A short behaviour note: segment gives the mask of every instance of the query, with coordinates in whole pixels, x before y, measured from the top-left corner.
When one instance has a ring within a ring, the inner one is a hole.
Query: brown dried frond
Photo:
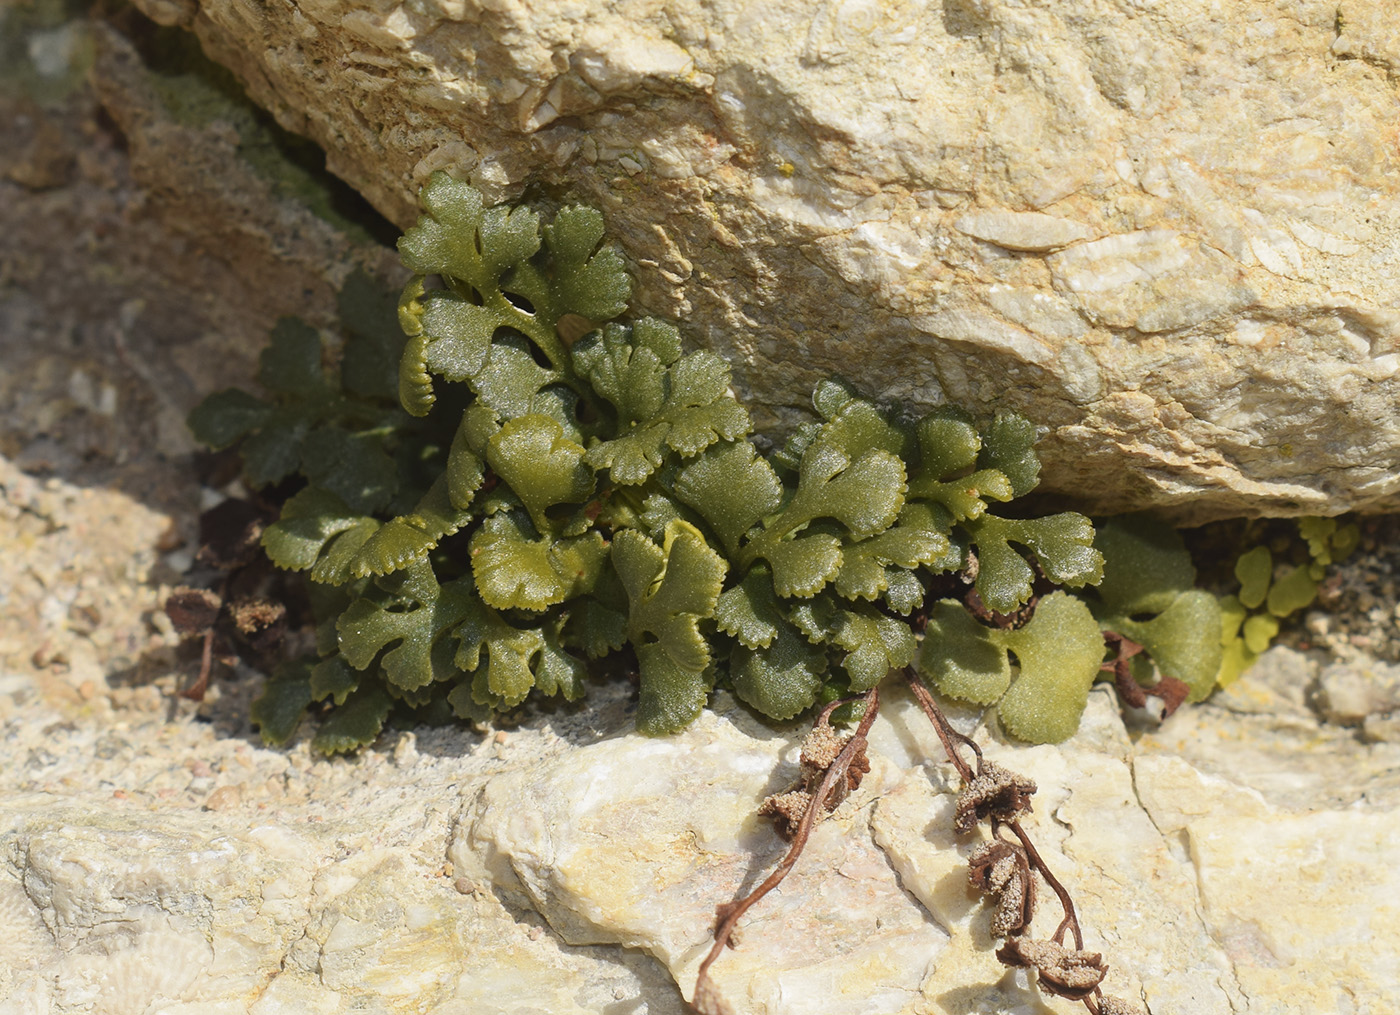
[[[1161,702],[1161,719],[1169,717],[1186,701],[1190,692],[1189,686],[1179,679],[1168,676],[1161,676],[1157,684],[1147,687],[1140,685],[1133,674],[1130,659],[1144,650],[1141,645],[1116,632],[1105,632],[1104,637],[1107,644],[1115,649],[1116,657],[1112,662],[1103,664],[1101,669],[1110,670],[1114,673],[1116,689],[1123,704],[1133,708],[1145,708],[1149,696],[1158,698]]]
[[[222,598],[211,590],[179,586],[165,599],[164,610],[175,629],[183,637],[190,637],[204,634],[213,626],[222,608]]]
[[[759,816],[772,816],[775,820],[775,830],[786,840],[791,840],[825,774],[847,743],[849,738],[841,736],[827,723],[821,722],[813,728],[803,742],[800,758],[801,774],[798,780],[789,790],[766,798],[758,810]],[[858,788],[864,775],[870,771],[870,762],[863,747],[854,754],[843,778],[834,785],[823,804],[827,811],[834,810],[852,790]]]
[[[980,773],[964,788],[956,803],[954,826],[959,833],[970,831],[980,821],[990,817],[1005,821],[1014,821],[1022,814],[1030,811],[1030,796],[1036,792],[1037,787],[1034,781],[1014,773],[992,762],[985,762],[981,767]]]
[[[1182,681],[1176,678],[1168,676],[1162,676],[1157,685],[1147,690],[1149,693],[1163,701],[1162,715],[1164,719],[1171,716],[1187,699],[1190,693],[1190,687]]]
[[[769,796],[761,804],[757,813],[764,817],[773,817],[775,830],[786,841],[791,841],[811,802],[812,792],[804,789],[793,789],[786,792]]]
[[[1097,999],[1097,1004],[1099,1015],[1145,1015],[1144,1009],[1119,997],[1108,995],[1104,995]]]
[[[871,771],[870,761],[863,746],[853,757],[847,771],[846,778],[846,783],[849,791],[853,791],[859,788],[864,776]]]
[[[969,858],[969,879],[972,885],[985,893],[998,896],[997,906],[990,929],[995,936],[1006,936],[1018,933],[1028,927],[1033,915],[1036,890],[1029,860],[1022,846],[1001,840],[995,840],[978,847]]]
[[[1105,977],[1107,969],[1103,964],[1101,954],[1069,949],[1055,942],[1012,936],[996,954],[999,960],[1008,966],[1033,967],[1038,971],[1040,985],[1048,992],[1071,1000],[1080,1001],[1092,994]]]
[[[254,651],[266,652],[274,649],[285,633],[287,626],[287,610],[286,605],[260,597],[246,597],[235,600],[230,607],[230,615],[238,632]]]
[[[800,762],[805,770],[810,769],[823,772],[834,762],[845,742],[829,724],[821,723],[813,728],[804,740],[801,749]]]
[[[286,615],[285,605],[261,598],[250,598],[238,599],[232,606],[230,612],[236,627],[242,634],[252,634],[270,627],[284,620]]]

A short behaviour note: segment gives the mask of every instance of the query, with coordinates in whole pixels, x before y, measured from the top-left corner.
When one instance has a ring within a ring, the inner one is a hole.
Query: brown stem
[[[1102,664],[1101,669],[1109,669],[1114,673],[1115,685],[1121,701],[1133,708],[1141,708],[1145,706],[1147,692],[1138,684],[1131,671],[1131,658],[1143,650],[1138,643],[1114,632],[1105,632],[1104,636],[1105,642],[1114,648],[1116,653],[1114,661]]]
[[[879,688],[872,688],[863,696],[865,711],[857,728],[825,773],[798,825],[787,853],[774,871],[750,894],[737,902],[721,908],[722,918],[714,933],[714,944],[699,968],[695,991],[697,1000],[706,993],[708,970],[730,941],[737,922],[750,908],[782,882],[795,864],[805,846],[813,826],[825,811],[825,803],[840,779],[844,778],[852,761],[866,746],[866,738],[879,709]],[[823,723],[841,702],[834,702],[821,713],[816,725]]]
[[[941,741],[947,756],[957,769],[964,783],[972,782],[974,775],[972,769],[961,757],[951,742],[955,739],[972,749],[977,758],[979,772],[981,767],[982,757],[980,749],[976,743],[953,728],[924,685],[912,668],[906,668],[905,675],[913,694],[933,726]]]
[[[974,773],[953,747],[952,740],[956,739],[969,746],[977,754],[979,774],[982,766],[982,753],[973,741],[952,728],[947,719],[913,670],[906,668],[906,677],[915,696],[937,733],[950,760],[957,768],[965,784],[972,781]],[[1076,949],[1083,950],[1083,939],[1073,902],[1068,892],[1053,874],[1018,820],[1004,822],[1019,839],[1032,865],[1056,894],[1065,914],[1053,937],[1056,943],[1061,943],[1066,929],[1073,931]]]
[[[212,623],[204,636],[200,673],[194,684],[181,693],[181,697],[195,701],[202,701],[210,680],[212,665],[212,652],[215,635],[215,627]]]
[[[179,695],[193,701],[202,701],[207,690],[212,674],[213,652],[219,618],[226,613],[231,575],[225,573],[219,583],[216,592],[220,605],[219,611],[211,621],[204,635],[200,672],[194,683]]]
[[[1073,902],[1068,892],[1055,877],[1018,820],[1014,820],[1006,823],[1020,841],[1030,860],[1036,869],[1058,897],[1064,911],[1064,917],[1053,936],[1055,943],[1062,943],[1064,932],[1067,928],[1073,931],[1076,950],[1083,950],[1083,938]]]

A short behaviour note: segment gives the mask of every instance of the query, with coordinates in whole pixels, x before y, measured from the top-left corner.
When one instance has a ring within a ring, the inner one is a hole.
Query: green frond
[[[324,715],[312,747],[325,753],[352,751],[375,739],[394,708],[417,720],[455,717],[483,722],[540,694],[574,700],[583,694],[590,662],[631,645],[640,681],[636,727],[655,736],[691,723],[718,680],[761,714],[784,721],[839,695],[857,694],[912,663],[940,693],[996,708],[1006,731],[1024,739],[1055,742],[1073,732],[1104,653],[1102,628],[1140,642],[1159,671],[1187,682],[1193,701],[1234,676],[1277,632],[1277,618],[1307,605],[1325,566],[1355,545],[1356,529],[1326,518],[1300,522],[1309,557],[1276,578],[1268,549],[1242,556],[1238,602],[1194,590],[1195,572],[1177,534],[1144,518],[1112,520],[1098,528],[1074,512],[1035,518],[1002,518],[989,508],[1025,495],[1039,482],[1035,425],[1011,411],[982,424],[960,408],[942,405],[920,420],[864,397],[845,381],[820,381],[811,396],[814,415],[771,454],[732,392],[730,364],[710,350],[684,351],[677,327],[653,318],[622,320],[632,288],[622,257],[605,243],[602,214],[572,205],[546,217],[524,208],[490,207],[472,185],[437,172],[420,194],[424,214],[399,243],[410,278],[396,303],[356,272],[340,295],[342,343],[293,318],[279,322],[260,360],[261,398],[231,389],[211,396],[189,418],[198,438],[215,447],[238,447],[246,481],[270,497],[295,490],[262,538],[272,562],[310,577],[320,659],[278,672],[253,709],[269,741],[286,741],[312,705]],[[968,611],[978,597],[1004,627],[986,626]]]

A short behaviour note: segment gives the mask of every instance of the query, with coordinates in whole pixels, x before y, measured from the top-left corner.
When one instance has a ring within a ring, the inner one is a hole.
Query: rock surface
[[[784,848],[753,811],[795,774],[797,730],[770,730],[724,697],[683,735],[656,741],[631,733],[629,688],[598,684],[579,707],[532,715],[517,729],[392,731],[356,760],[316,760],[303,736],[286,751],[262,748],[245,717],[257,674],[220,681],[199,707],[171,694],[192,669],[156,613],[169,517],[121,492],[32,479],[0,459],[0,587],[6,590],[0,682],[0,1011],[40,1015],[377,1012],[682,1015],[714,910],[762,877]],[[1110,991],[1176,1015],[1388,1010],[1400,1003],[1400,954],[1391,937],[1400,849],[1400,744],[1362,742],[1335,707],[1313,712],[1314,697],[1346,678],[1317,655],[1277,647],[1233,687],[1148,733],[1128,734],[1108,692],[1094,693],[1079,734],[1056,748],[1008,746],[972,712],[954,715],[997,762],[1034,776],[1040,787],[1028,825],[1052,867],[1074,893],[1091,947],[1107,955]],[[872,773],[817,833],[793,877],[742,923],[739,945],[715,967],[719,996],[734,1015],[1044,1013],[1063,1009],[995,961],[986,910],[967,887],[966,860],[976,838],[951,835],[952,776],[920,714],[895,690],[872,732]]]
[[[632,734],[627,687],[596,685],[585,706],[531,717],[518,729],[393,731],[355,761],[314,759],[303,737],[287,751],[263,749],[245,724],[249,674],[197,708],[153,686],[108,676],[97,650],[95,666],[5,667],[0,684],[0,1007],[14,1013],[292,1012],[581,1013],[679,1015],[705,949],[714,906],[757,882],[784,848],[753,810],[764,795],[785,786],[796,770],[796,732],[767,729],[724,697],[683,735],[656,741]],[[1075,894],[1091,948],[1107,955],[1110,991],[1177,1015],[1386,1010],[1400,1003],[1400,955],[1390,937],[1400,837],[1400,746],[1366,743],[1306,712],[1296,701],[1319,674],[1317,659],[1277,648],[1227,694],[1183,712],[1152,736],[1129,737],[1108,692],[1095,693],[1078,736],[1057,748],[1008,746],[969,713],[956,716],[998,762],[1035,776],[1040,786],[1029,827],[1048,862]],[[966,885],[966,858],[977,838],[951,834],[952,775],[914,705],[894,690],[872,733],[872,773],[822,826],[793,876],[742,923],[739,945],[716,965],[718,994],[734,1015],[1042,1013],[1062,1009],[994,959],[988,912]],[[67,528],[33,537],[28,567],[67,553]],[[77,521],[84,499],[58,487],[46,510]],[[159,640],[136,616],[117,625]],[[5,474],[7,505],[22,485]]]
[[[180,646],[158,607],[191,560],[193,515],[205,497],[180,419],[203,391],[246,378],[267,325],[290,310],[328,324],[334,290],[354,264],[385,267],[313,178],[299,174],[266,124],[155,57],[137,25],[114,37],[42,4],[0,7],[0,117],[14,142],[0,147],[0,820],[0,1011],[22,1015],[338,1015],[346,1013],[682,1015],[715,906],[761,876],[783,847],[752,811],[795,770],[797,731],[765,728],[723,697],[687,734],[658,742],[631,734],[629,689],[598,683],[580,707],[532,714],[516,729],[392,731],[354,761],[313,758],[304,736],[284,751],[262,748],[245,717],[261,677],[241,668],[197,705],[175,695],[198,667],[197,646]],[[1033,833],[1083,909],[1088,937],[1112,965],[1109,987],[1160,1014],[1385,1011],[1400,1006],[1393,906],[1400,825],[1400,753],[1391,713],[1390,663],[1397,560],[1371,551],[1339,588],[1354,616],[1308,618],[1342,660],[1277,648],[1232,689],[1150,731],[1126,730],[1105,693],[1095,692],[1080,735],[1059,748],[1013,748],[967,713],[956,717],[996,758],[1039,779]],[[986,911],[966,889],[967,840],[948,834],[950,774],[910,705],[895,693],[872,733],[874,767],[861,789],[828,820],[785,888],[753,911],[715,973],[722,998],[737,1015],[856,1011],[918,1015],[1070,1011],[994,960]],[[971,237],[1036,256],[1080,235],[1058,222],[969,207],[957,213]],[[631,87],[612,63],[580,59],[591,80]],[[1390,59],[1379,33],[1352,51],[1363,62]],[[953,28],[981,8],[948,6]]]
[[[282,124],[321,143],[331,167],[402,227],[415,217],[413,193],[433,168],[456,168],[498,200],[544,192],[598,204],[635,265],[643,308],[684,322],[688,336],[736,359],[738,383],[770,411],[763,424],[792,420],[817,378],[835,370],[876,394],[925,406],[948,400],[984,411],[1013,405],[1046,427],[1047,484],[1101,511],[1160,506],[1184,521],[1244,513],[1331,513],[1400,505],[1400,433],[1392,409],[1400,393],[1400,160],[1394,143],[1400,32],[1387,0],[1291,0],[1264,6],[1103,0],[1069,10],[1008,0],[640,3],[454,0],[328,0],[271,6],[239,0],[136,0],[158,22],[188,26]]]

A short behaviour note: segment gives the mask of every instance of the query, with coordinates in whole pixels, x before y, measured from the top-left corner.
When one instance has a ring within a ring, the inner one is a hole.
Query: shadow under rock
[[[26,473],[83,487],[114,489],[190,528],[200,495],[187,455],[195,447],[183,420],[190,409],[216,388],[252,380],[258,352],[278,316],[295,313],[322,327],[336,319],[335,286],[354,263],[379,276],[393,267],[395,228],[324,167],[324,155],[311,142],[287,133],[240,91],[229,72],[204,57],[193,34],[157,26],[125,6],[108,21],[87,20],[85,4],[68,11],[65,27],[91,44],[92,66],[63,97],[38,101],[20,88],[0,88],[0,123],[15,124],[17,145],[0,154],[0,384],[0,452]],[[27,63],[26,33],[53,30],[15,17],[13,56]],[[29,164],[39,158],[62,169],[37,178]],[[229,124],[240,134],[230,158]]]
[[[220,739],[239,740],[259,749],[267,748],[249,717],[251,704],[262,688],[261,674],[241,662],[230,668],[217,664],[204,699],[198,702],[182,696],[178,691],[193,684],[201,664],[202,642],[195,639],[170,648],[164,646],[143,652],[134,662],[107,675],[107,684],[115,692],[152,688],[161,695],[161,708],[166,722],[190,721],[209,725]],[[296,737],[284,747],[290,748],[297,741]]]
[[[1010,969],[1000,979],[992,983],[949,990],[937,996],[938,1010],[949,1015],[982,1015],[982,1013],[1015,1011],[1035,1015],[1052,1015],[1061,1010],[1046,1003],[1042,997],[1025,982],[1025,975]]]

